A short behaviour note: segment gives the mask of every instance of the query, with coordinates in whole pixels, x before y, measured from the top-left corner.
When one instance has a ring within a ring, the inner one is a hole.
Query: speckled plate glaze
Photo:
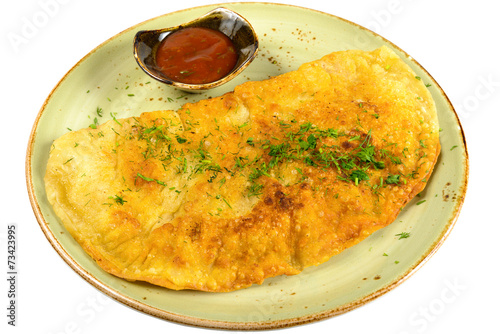
[[[331,317],[354,309],[378,297],[396,287],[422,266],[444,241],[454,225],[463,202],[468,180],[468,156],[462,129],[456,114],[445,94],[431,76],[407,54],[385,39],[353,23],[325,13],[293,6],[264,3],[228,3],[223,6],[237,11],[249,20],[256,30],[260,41],[260,52],[256,59],[238,78],[223,86],[202,94],[190,95],[154,81],[139,68],[133,57],[132,40],[137,31],[181,24],[204,14],[219,5],[202,6],[160,16],[133,27],[108,40],[89,53],[64,76],[44,103],[35,122],[28,145],[26,168],[28,190],[33,209],[40,226],[49,241],[62,258],[87,281],[111,297],[138,310],[167,320],[204,327],[232,329],[264,329],[286,327]],[[184,103],[222,94],[233,89],[236,85],[248,80],[260,80],[295,69],[302,63],[313,60],[333,51],[349,49],[373,49],[384,45],[390,47],[402,57],[427,84],[436,102],[440,122],[442,151],[434,172],[425,190],[404,208],[394,223],[374,234],[364,241],[319,266],[308,268],[299,275],[276,277],[250,288],[229,293],[208,293],[193,291],[173,291],[147,284],[126,281],[108,274],[99,268],[73,239],[58,220],[46,198],[43,179],[49,150],[53,140],[70,130],[86,127],[97,117],[100,123],[111,118],[110,112],[120,118],[160,109],[177,109]],[[411,237],[399,240],[396,234],[409,231]],[[97,107],[103,108],[103,117],[96,116]]]

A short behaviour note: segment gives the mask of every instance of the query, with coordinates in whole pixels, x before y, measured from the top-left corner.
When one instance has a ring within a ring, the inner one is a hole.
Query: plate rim
[[[123,304],[136,310],[162,319],[181,324],[216,329],[239,330],[260,330],[286,328],[313,322],[337,316],[360,307],[392,290],[404,282],[423,266],[438,250],[450,234],[454,227],[464,203],[468,186],[469,174],[469,155],[464,130],[457,113],[446,93],[428,71],[410,55],[392,42],[375,32],[361,25],[333,14],[314,9],[296,5],[266,2],[229,2],[196,6],[165,13],[138,23],[108,38],[85,55],[67,71],[52,89],[39,110],[30,133],[26,152],[25,173],[28,196],[37,221],[43,233],[59,256],[82,278],[103,293]],[[243,6],[266,5],[281,7],[290,7],[294,9],[309,11],[316,14],[329,16],[334,19],[339,20],[375,35],[408,58],[431,78],[451,111],[460,131],[461,143],[464,149],[463,178],[460,182],[460,200],[456,201],[452,216],[447,223],[438,238],[412,267],[389,284],[361,298],[335,308],[320,312],[291,318],[257,322],[231,321],[204,319],[193,316],[175,313],[149,305],[123,294],[102,282],[74,260],[61,244],[50,228],[39,206],[32,177],[32,154],[39,122],[52,96],[58,88],[65,80],[79,65],[107,43],[140,26],[164,16],[172,15],[196,9],[223,7],[232,5]]]

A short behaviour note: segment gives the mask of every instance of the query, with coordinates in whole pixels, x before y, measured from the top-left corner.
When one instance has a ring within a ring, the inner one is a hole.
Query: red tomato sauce
[[[233,69],[237,62],[238,56],[233,44],[231,40],[221,32],[212,29],[199,27],[188,27],[175,32],[169,35],[163,40],[156,53],[156,63],[160,71],[169,78],[175,81],[191,84],[200,84],[216,81],[228,74]]]

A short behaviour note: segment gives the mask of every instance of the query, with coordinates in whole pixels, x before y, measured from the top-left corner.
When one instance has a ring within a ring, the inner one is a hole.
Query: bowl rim
[[[222,85],[230,81],[236,77],[248,67],[258,54],[259,50],[259,39],[255,30],[249,21],[243,16],[237,12],[221,5],[190,21],[174,26],[157,29],[147,30],[140,30],[135,34],[133,42],[133,52],[135,60],[142,70],[152,78],[162,83],[185,91],[196,92],[202,92]],[[199,84],[186,83],[174,80],[152,73],[147,66],[138,55],[139,42],[138,37],[145,32],[160,31],[158,32],[166,31],[176,32],[195,22],[196,22],[218,11],[229,12],[236,15],[240,19],[245,22],[250,29],[254,41],[253,44],[254,47],[252,52],[245,56],[244,60],[236,64],[232,70],[220,79],[211,82]],[[144,23],[154,20],[154,18],[143,22]],[[206,7],[204,6],[200,6],[195,8]]]

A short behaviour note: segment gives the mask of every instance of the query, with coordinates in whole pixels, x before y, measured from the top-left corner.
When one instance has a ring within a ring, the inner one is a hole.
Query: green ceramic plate
[[[285,327],[317,320],[347,312],[376,298],[397,286],[412,274],[438,249],[452,229],[464,199],[468,175],[468,157],[462,129],[454,109],[444,93],[430,75],[407,54],[383,38],[357,25],[329,14],[292,6],[264,3],[235,3],[222,5],[240,13],[250,21],[256,30],[260,41],[260,52],[255,61],[234,81],[203,94],[192,95],[170,88],[151,79],[137,66],[132,53],[132,42],[136,31],[176,25],[193,19],[217,7],[213,5],[189,9],[161,16],[135,26],[110,39],[92,51],[71,69],[61,80],[44,103],[34,124],[27,152],[27,184],[31,202],[40,226],[49,241],[63,259],[88,282],[115,299],[138,310],[168,320],[205,327],[240,329],[257,329]],[[262,285],[230,293],[208,293],[192,291],[173,291],[147,284],[130,282],[114,277],[101,270],[69,235],[55,215],[46,197],[43,180],[48,154],[52,141],[71,129],[86,127],[97,117],[100,123],[111,118],[110,112],[120,118],[160,109],[176,109],[186,102],[217,96],[233,89],[235,85],[248,80],[260,80],[295,69],[302,63],[313,60],[333,51],[349,49],[374,49],[384,45],[393,48],[429,86],[436,103],[440,122],[442,151],[434,172],[424,192],[405,207],[395,222],[322,265],[309,268],[299,275],[278,277],[266,280]],[[394,235],[408,231],[412,236],[401,240]],[[96,116],[96,107],[103,108],[103,117]]]

